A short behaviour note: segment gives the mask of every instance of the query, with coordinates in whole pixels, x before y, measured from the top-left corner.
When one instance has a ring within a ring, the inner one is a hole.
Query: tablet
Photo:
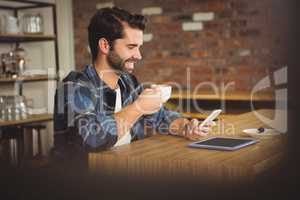
[[[226,150],[230,151],[235,150],[257,143],[258,141],[257,139],[249,138],[236,138],[218,137],[214,137],[208,139],[191,143],[187,146],[195,148],[201,148],[219,150]]]

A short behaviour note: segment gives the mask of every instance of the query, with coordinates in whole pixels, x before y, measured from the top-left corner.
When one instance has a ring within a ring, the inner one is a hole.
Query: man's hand
[[[161,90],[158,88],[160,87],[154,87],[150,88],[147,88],[140,94],[138,98],[134,103],[138,111],[142,113],[143,114],[152,114],[156,112],[158,112],[161,107],[163,102],[162,103],[161,94]]]
[[[161,91],[158,87],[154,87],[150,89],[145,89],[139,96],[137,100],[134,103],[127,106],[121,110],[121,111],[114,114],[117,123],[118,129],[118,139],[119,139],[124,136],[123,135],[129,131],[134,124],[142,115],[147,114],[151,114],[157,112],[162,107]]]
[[[200,122],[196,119],[192,119],[191,121],[185,118],[180,118],[176,120],[171,123],[169,131],[170,131],[170,134],[175,135],[182,136],[188,139],[193,140],[198,140],[200,136],[201,137],[205,136],[210,132],[212,127],[216,125],[216,123],[214,122],[208,123],[208,124],[204,126],[200,126],[201,122]]]
[[[212,127],[216,125],[216,123],[212,121],[212,122],[205,124],[207,125],[201,126],[200,127],[201,122],[200,122],[196,119],[192,119],[189,123],[185,125],[185,129],[183,131],[183,136],[187,138],[192,140],[197,139],[200,137],[207,136],[210,131],[211,131]]]

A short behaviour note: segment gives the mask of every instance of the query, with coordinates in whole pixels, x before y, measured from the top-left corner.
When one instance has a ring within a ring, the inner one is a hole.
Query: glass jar
[[[0,120],[5,120],[5,97],[4,96],[0,96]]]
[[[41,14],[39,13],[37,14],[24,14],[22,21],[23,33],[28,34],[43,34],[43,18]]]
[[[15,96],[0,96],[0,119],[3,120],[15,120],[26,119],[28,116],[28,110],[26,100],[24,96],[21,96],[17,95]]]

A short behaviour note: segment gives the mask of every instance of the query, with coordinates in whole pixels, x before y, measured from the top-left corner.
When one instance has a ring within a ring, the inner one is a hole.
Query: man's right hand
[[[143,114],[152,114],[158,111],[161,107],[163,103],[161,96],[161,89],[160,91],[159,87],[153,87],[151,88],[147,88],[140,94],[138,98],[134,103],[137,109]]]

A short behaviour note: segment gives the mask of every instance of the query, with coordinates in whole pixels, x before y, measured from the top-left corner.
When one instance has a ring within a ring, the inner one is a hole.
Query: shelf
[[[55,5],[53,3],[41,2],[34,1],[28,0],[0,0],[0,8],[3,9],[24,9],[40,7],[46,7]]]
[[[35,42],[52,41],[54,44],[55,61],[56,71],[57,73],[59,70],[59,65],[57,33],[57,26],[56,3],[48,3],[43,1],[23,0],[0,0],[0,9],[6,9],[10,11],[15,17],[19,18],[19,12],[25,9],[31,9],[50,8],[52,14],[52,18],[53,34],[23,34],[25,33],[12,34],[0,33],[0,44],[8,44],[30,42]],[[15,83],[19,84],[18,93],[20,95],[22,95],[22,84],[25,82],[34,82],[41,81],[58,80],[58,76],[55,75],[50,77],[47,74],[43,75],[39,75],[23,76],[15,78],[0,78],[0,84],[8,84]],[[48,114],[39,114],[29,115],[26,119],[6,121],[0,120],[0,127],[21,125],[40,122],[49,121],[53,120],[53,114]],[[38,96],[34,98],[39,98]]]
[[[37,114],[31,115],[25,119],[19,120],[14,120],[8,121],[0,120],[0,127],[11,126],[22,125],[27,124],[40,122],[51,121],[53,118],[53,114],[49,114],[47,113],[45,114]]]
[[[0,84],[8,83],[21,82],[33,82],[42,81],[55,80],[58,78],[56,77],[48,77],[48,75],[34,75],[30,76],[25,76],[14,78],[0,78]]]
[[[0,43],[5,43],[22,42],[31,42],[48,41],[52,41],[56,39],[56,36],[54,35],[42,35],[18,34],[0,34]]]

